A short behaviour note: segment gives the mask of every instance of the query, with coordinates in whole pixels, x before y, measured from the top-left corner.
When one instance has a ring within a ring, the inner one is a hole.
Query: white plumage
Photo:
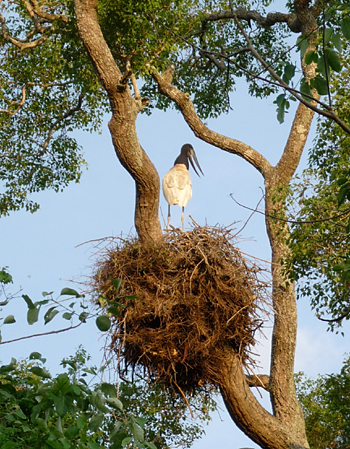
[[[180,164],[174,166],[163,178],[163,190],[164,196],[169,205],[177,205],[181,207],[185,207],[192,196],[192,185],[190,177],[190,174],[185,165]]]
[[[170,218],[170,205],[179,205],[182,209],[182,213],[181,217],[182,225],[182,230],[184,230],[184,208],[192,196],[192,185],[189,170],[189,160],[198,177],[199,175],[194,165],[193,160],[197,165],[201,173],[203,173],[196,157],[193,147],[189,143],[182,146],[180,155],[176,159],[174,165],[163,178],[163,184],[162,182],[164,196],[168,204],[168,214],[167,229],[169,228]]]

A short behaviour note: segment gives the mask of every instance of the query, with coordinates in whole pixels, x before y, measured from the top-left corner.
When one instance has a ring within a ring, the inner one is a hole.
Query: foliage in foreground
[[[103,448],[120,449],[125,447],[132,448],[166,449],[170,445],[175,446],[190,447],[195,439],[200,438],[204,432],[202,426],[189,417],[189,411],[203,422],[208,422],[210,418],[208,412],[215,409],[215,403],[208,394],[201,392],[189,398],[189,403],[185,403],[181,397],[157,384],[152,383],[138,376],[132,382],[125,380],[119,384],[103,382],[100,377],[113,360],[108,360],[104,366],[99,369],[86,366],[90,358],[83,349],[79,348],[75,355],[61,361],[64,371],[53,377],[44,366],[46,361],[39,352],[32,352],[28,359],[17,362],[14,358],[8,365],[0,365],[0,448],[5,449],[19,448],[62,449],[99,449]],[[91,319],[95,319],[98,329],[104,333],[110,326],[110,317],[95,310],[96,306],[87,307],[84,295],[70,288],[64,288],[57,300],[52,297],[53,292],[43,292],[43,300],[33,302],[28,295],[21,295],[27,307],[27,321],[30,326],[38,322],[41,308],[47,308],[43,318],[46,325],[58,315],[71,322],[71,326],[62,330],[69,331]],[[9,293],[9,287],[13,280],[6,267],[0,270],[0,312],[18,295]],[[0,317],[1,326],[10,324],[16,325],[15,315]],[[121,279],[113,280],[118,298],[122,297],[124,291],[121,287]],[[73,301],[66,305],[65,300],[66,295],[72,297]],[[2,341],[0,333],[0,346],[12,340]],[[73,318],[78,318],[78,325],[73,325]],[[45,335],[56,331],[48,331],[38,335]],[[74,310],[77,304],[81,311]],[[119,312],[115,305],[115,313]]]
[[[170,443],[189,448],[194,440],[202,435],[203,429],[197,424],[186,419],[186,404],[163,391],[160,386],[147,384],[143,379],[135,383],[123,382],[118,386],[105,382],[88,382],[88,378],[99,373],[95,367],[89,368],[85,365],[89,358],[84,350],[80,348],[74,356],[62,361],[65,372],[53,377],[44,367],[45,360],[39,353],[33,352],[26,361],[17,362],[14,358],[9,365],[0,366],[0,448],[5,449],[19,448],[62,449],[100,449],[104,448],[119,449],[126,447],[155,449],[168,448]],[[201,408],[200,418],[205,421],[209,419],[206,410],[213,407],[213,402],[203,403],[197,398],[194,403]]]
[[[296,381],[298,398],[302,405],[305,417],[308,440],[310,445],[310,449],[350,449],[350,429],[349,425],[350,419],[350,355],[343,361],[343,366],[339,374],[324,375],[320,376],[315,380],[309,379],[301,372],[296,377]]]

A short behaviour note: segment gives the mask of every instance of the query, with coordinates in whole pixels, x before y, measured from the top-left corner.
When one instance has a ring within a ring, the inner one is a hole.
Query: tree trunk
[[[98,0],[75,0],[75,10],[79,34],[107,93],[111,104],[112,117],[109,123],[109,128],[116,154],[122,165],[134,179],[136,187],[135,226],[141,243],[145,245],[162,242],[163,238],[158,212],[159,206],[160,180],[157,171],[138,141],[136,130],[136,122],[137,114],[145,107],[141,98],[134,98],[131,94],[127,81],[123,82],[123,77],[104,39],[98,20],[96,10]]]

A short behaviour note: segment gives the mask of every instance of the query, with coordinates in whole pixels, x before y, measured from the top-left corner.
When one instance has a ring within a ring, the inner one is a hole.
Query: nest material
[[[112,328],[112,349],[122,356],[126,366],[143,366],[160,381],[188,392],[200,385],[218,383],[223,349],[229,346],[239,355],[245,364],[249,361],[249,349],[254,343],[254,333],[262,324],[256,313],[265,290],[258,279],[259,268],[248,263],[233,243],[231,234],[225,229],[198,227],[185,233],[174,230],[168,233],[162,246],[150,248],[140,248],[137,240],[124,240],[118,247],[108,251],[107,257],[100,261],[95,279],[97,289],[107,301],[121,304],[121,315],[113,317],[115,324]],[[123,291],[118,293],[110,280],[119,278],[123,280]],[[131,295],[138,299],[132,299],[125,297]]]

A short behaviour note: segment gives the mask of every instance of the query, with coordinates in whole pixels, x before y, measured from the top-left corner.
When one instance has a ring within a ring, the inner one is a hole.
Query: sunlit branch
[[[0,13],[0,19],[2,34],[3,38],[8,42],[14,45],[22,50],[36,47],[42,44],[47,40],[48,36],[48,34],[44,34],[40,37],[34,41],[24,42],[20,40],[13,38],[10,34],[4,18]],[[45,28],[46,32],[47,32],[48,28]]]
[[[37,1],[35,0],[29,0],[36,15],[49,21],[51,21],[59,19],[65,22],[68,22],[68,18],[66,16],[58,14],[48,13],[42,10],[39,6]]]
[[[204,22],[211,22],[224,20],[231,19],[235,17],[242,20],[248,21],[248,22],[252,20],[257,23],[261,26],[266,28],[274,25],[277,23],[286,23],[292,32],[299,32],[301,31],[299,22],[296,14],[292,13],[279,13],[281,12],[268,13],[266,17],[262,16],[258,11],[254,10],[247,10],[243,7],[239,7],[234,10],[231,9],[212,14],[207,14],[203,21]]]

